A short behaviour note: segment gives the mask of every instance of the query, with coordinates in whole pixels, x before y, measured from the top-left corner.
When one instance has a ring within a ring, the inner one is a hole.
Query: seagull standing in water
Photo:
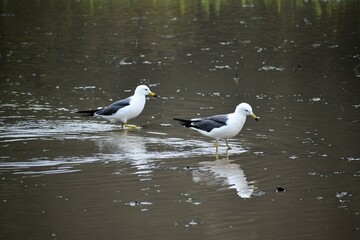
[[[117,121],[121,122],[123,127],[140,128],[133,125],[127,125],[128,120],[137,117],[143,110],[145,106],[146,100],[146,96],[156,97],[156,94],[149,89],[146,85],[139,85],[135,90],[134,95],[129,97],[125,99],[120,100],[113,103],[108,106],[98,109],[94,110],[90,110],[78,111],[77,113],[84,114],[88,116],[97,116],[102,117],[112,122],[117,122]]]
[[[216,139],[216,159],[218,159],[218,142],[220,139],[224,139],[228,148],[231,149],[228,143],[228,139],[233,137],[239,133],[243,127],[245,123],[247,115],[258,121],[259,119],[253,112],[252,108],[249,104],[245,103],[240,103],[236,108],[234,112],[229,114],[217,115],[204,118],[197,118],[189,120],[174,118],[174,120],[179,121],[181,125],[191,129],[195,130],[205,136],[211,137]]]

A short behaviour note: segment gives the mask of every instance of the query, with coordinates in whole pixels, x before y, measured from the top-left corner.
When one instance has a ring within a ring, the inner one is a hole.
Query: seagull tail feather
[[[189,128],[190,127],[194,127],[192,126],[192,122],[191,120],[187,120],[178,118],[174,118],[172,119],[177,121],[182,125]]]
[[[94,116],[95,112],[99,111],[97,110],[99,109],[95,110],[86,110],[78,111],[75,113],[83,114],[85,116]]]

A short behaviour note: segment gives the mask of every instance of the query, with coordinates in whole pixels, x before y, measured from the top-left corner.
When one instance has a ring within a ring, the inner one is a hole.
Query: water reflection
[[[219,185],[226,186],[227,189],[235,189],[239,197],[244,198],[250,198],[253,193],[255,188],[252,182],[248,182],[244,172],[241,168],[239,164],[235,163],[227,157],[227,158],[220,159],[215,161],[206,161],[198,163],[202,166],[198,170],[193,172],[193,180],[196,182],[203,182],[210,185]]]
[[[74,135],[76,139],[90,137],[82,134],[98,132],[119,130],[119,126],[112,124],[79,120],[70,120],[72,121],[64,120],[23,120],[15,123],[3,124],[0,127],[0,142],[7,142],[18,141],[42,139],[44,140],[57,139],[62,139],[62,140],[74,138]]]
[[[110,162],[118,162],[126,165],[131,164],[131,169],[135,169],[134,174],[142,176],[148,177],[159,164],[161,159],[189,158],[197,156],[214,155],[213,143],[206,141],[187,139],[169,137],[165,132],[151,132],[132,130],[123,131],[116,125],[101,122],[46,120],[35,121],[21,121],[14,124],[5,124],[0,127],[0,143],[3,150],[2,162],[0,162],[0,171],[6,171],[10,170],[18,174],[28,174],[32,175],[41,174],[52,174],[78,171],[82,168],[80,164],[87,163],[100,162],[106,164]],[[39,143],[50,142],[55,146],[61,144],[61,149],[68,154],[53,152],[50,147]],[[240,153],[246,151],[237,143],[232,143],[233,148],[231,153]],[[33,153],[27,156],[26,151],[30,151]],[[90,149],[86,151],[80,149]],[[11,150],[16,148],[18,151]],[[58,142],[56,145],[54,141]]]
[[[138,132],[130,131],[119,131],[117,132],[113,132],[96,140],[100,153],[98,154],[103,160],[112,161],[126,161],[130,163],[139,170],[154,168],[153,163],[161,159],[184,158],[189,158],[197,156],[214,155],[213,143],[206,141],[168,137],[166,133],[156,132],[149,132],[143,133],[142,131]],[[238,143],[232,143],[232,148],[231,153],[241,153],[246,151]]]
[[[147,145],[151,143],[152,141],[141,136],[133,135],[127,131],[123,131],[110,134],[96,141],[99,151],[98,157],[104,161],[121,161],[126,162],[131,164],[131,168],[135,168],[134,174],[138,175],[142,181],[147,180],[151,180],[151,175],[156,166],[155,156],[151,157],[148,154]],[[118,174],[121,172],[117,172],[114,174]]]

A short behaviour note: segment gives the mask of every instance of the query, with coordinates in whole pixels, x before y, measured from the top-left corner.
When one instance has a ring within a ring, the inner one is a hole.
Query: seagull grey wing
[[[196,128],[209,132],[213,130],[215,128],[219,128],[226,125],[226,122],[228,119],[226,115],[215,115],[217,116],[208,117],[198,121],[193,122],[192,126],[193,125]]]
[[[115,114],[118,110],[127,106],[130,105],[131,98],[129,97],[130,98],[123,99],[115,102],[108,106],[101,109],[96,112],[97,115],[111,115]]]
[[[226,123],[228,120],[228,116],[225,114],[221,114],[223,115],[217,115],[205,118],[206,119],[211,120],[220,124],[225,125],[226,125]]]

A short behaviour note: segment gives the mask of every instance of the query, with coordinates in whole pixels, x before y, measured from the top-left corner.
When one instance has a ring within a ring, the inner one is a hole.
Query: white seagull
[[[181,123],[180,124],[186,127],[197,131],[203,135],[216,139],[216,160],[218,157],[218,142],[220,139],[224,139],[228,148],[231,149],[228,143],[228,139],[233,137],[239,133],[243,127],[245,123],[247,115],[258,121],[259,119],[253,112],[252,108],[249,104],[245,103],[240,103],[236,108],[234,112],[229,114],[217,115],[204,118],[197,118],[189,120],[173,118]]]
[[[148,95],[152,97],[156,97],[156,94],[149,89],[146,85],[139,85],[135,90],[134,95],[129,97],[125,99],[119,100],[113,103],[108,106],[94,110],[89,110],[79,111],[76,113],[81,113],[90,116],[97,116],[102,117],[112,122],[117,122],[117,121],[121,122],[123,129],[125,125],[125,127],[138,128],[137,126],[131,125],[127,125],[128,120],[137,117],[143,110],[145,106],[146,100],[146,96]]]

